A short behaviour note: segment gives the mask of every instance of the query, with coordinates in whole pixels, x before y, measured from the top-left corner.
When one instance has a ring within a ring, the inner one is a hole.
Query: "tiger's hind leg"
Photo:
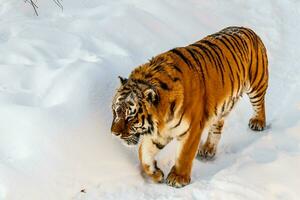
[[[249,71],[249,89],[247,93],[248,95],[254,111],[254,113],[252,117],[249,121],[248,125],[252,130],[257,131],[262,131],[266,126],[265,103],[265,96],[268,85],[268,61],[267,57],[266,50],[260,38],[258,38],[257,49],[256,55],[257,59],[256,60],[252,62],[252,66],[250,66]]]
[[[262,79],[265,79],[258,84],[258,85],[252,87],[248,95],[254,111],[254,113],[252,117],[249,121],[249,128],[250,128],[255,131],[263,131],[266,125],[265,106],[265,96],[267,88],[267,77]]]
[[[250,128],[255,131],[263,131],[266,125],[265,106],[265,92],[267,91],[264,91],[260,93],[252,93],[248,94],[251,103],[254,111],[254,113],[252,117],[249,121],[249,125],[248,123],[249,128]]]
[[[221,137],[221,133],[224,123],[224,121],[225,120],[221,119],[211,125],[209,131],[208,136],[205,143],[203,145],[201,144],[198,150],[198,154],[197,156],[202,160],[208,160],[212,159],[215,155],[216,154],[217,146]]]

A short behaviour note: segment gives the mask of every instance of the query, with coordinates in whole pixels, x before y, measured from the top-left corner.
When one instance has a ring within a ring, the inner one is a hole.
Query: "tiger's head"
[[[155,123],[153,117],[153,113],[151,113],[151,106],[158,103],[158,96],[156,90],[146,83],[120,77],[121,85],[114,96],[112,105],[113,119],[111,129],[112,134],[118,137],[122,140],[128,145],[134,145],[138,144],[140,136],[146,134],[152,134],[155,130]]]

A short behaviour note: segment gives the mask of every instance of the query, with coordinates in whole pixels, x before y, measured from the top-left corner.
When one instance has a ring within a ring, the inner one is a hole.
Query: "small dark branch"
[[[26,4],[28,2],[33,8],[36,15],[38,16],[38,12],[37,11],[38,7],[36,3],[34,2],[32,1],[34,0],[24,0]],[[52,0],[59,8],[63,10],[63,7],[61,1],[63,0]]]
[[[53,0],[56,5],[63,10],[63,7],[61,3],[62,0]]]
[[[34,10],[36,15],[38,16],[38,14],[37,10],[38,6],[32,1],[34,0],[25,0],[25,3],[28,2],[30,3]]]

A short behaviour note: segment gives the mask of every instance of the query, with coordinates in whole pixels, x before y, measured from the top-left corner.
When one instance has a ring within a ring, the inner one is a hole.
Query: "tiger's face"
[[[150,134],[154,130],[154,126],[151,114],[148,113],[144,104],[143,100],[143,96],[142,92],[137,89],[137,86],[132,83],[127,83],[127,79],[120,78],[122,85],[118,90],[113,100],[112,109],[113,115],[113,119],[111,129],[112,134],[118,137],[122,140],[128,145],[134,145],[138,144],[140,136],[146,134]]]

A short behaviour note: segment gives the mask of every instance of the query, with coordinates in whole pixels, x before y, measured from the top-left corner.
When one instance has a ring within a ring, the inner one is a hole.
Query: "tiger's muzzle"
[[[116,136],[125,142],[126,145],[130,145],[129,146],[138,144],[140,136],[140,133],[134,133],[128,130],[128,128],[124,120],[120,119],[117,123],[112,122],[111,130],[112,134]]]

